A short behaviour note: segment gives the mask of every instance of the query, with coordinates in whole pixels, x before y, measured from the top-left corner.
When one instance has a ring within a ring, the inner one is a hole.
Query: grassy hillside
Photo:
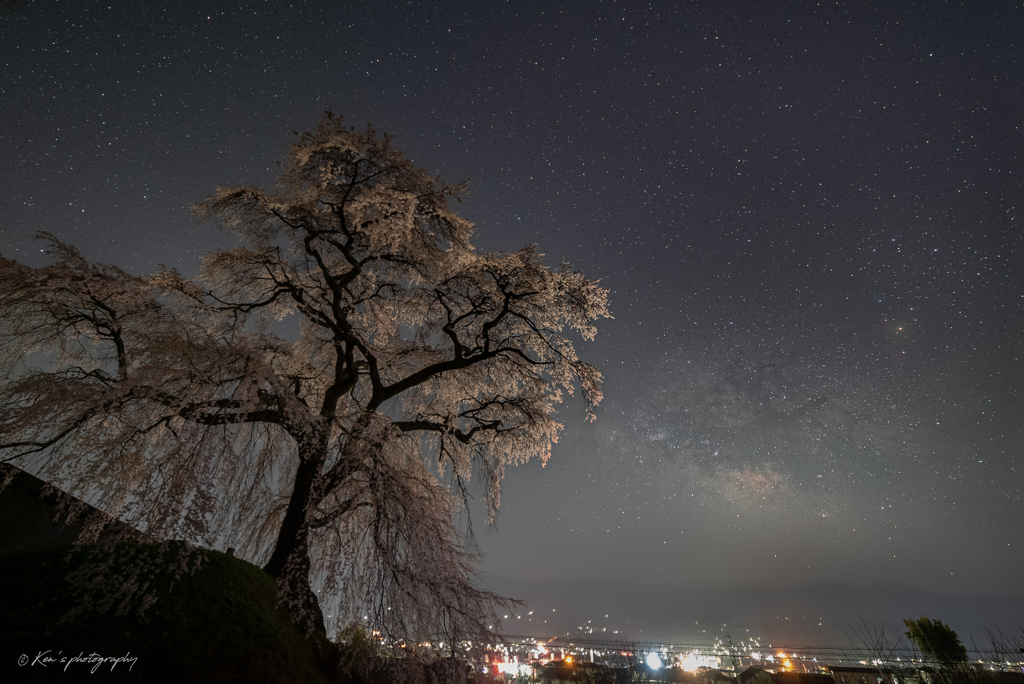
[[[130,564],[118,559],[91,589],[67,582],[69,571],[82,571],[90,552],[81,550],[66,561],[67,549],[34,551],[0,555],[0,654],[0,680],[6,681],[175,682],[322,682],[326,679],[314,645],[302,635],[276,603],[275,582],[257,566],[212,550],[198,571],[175,582],[169,570],[182,547],[135,546],[119,548],[119,552],[136,556]],[[163,597],[139,616],[137,609],[117,616],[117,603],[103,614],[93,609],[69,620],[63,618],[85,600],[95,601],[119,595],[124,586],[149,586],[145,594]],[[136,658],[118,663],[61,662],[61,658],[91,655]],[[141,559],[156,569],[139,577],[130,572]],[[47,667],[35,660],[45,652],[52,660]],[[24,655],[28,663],[18,664]]]

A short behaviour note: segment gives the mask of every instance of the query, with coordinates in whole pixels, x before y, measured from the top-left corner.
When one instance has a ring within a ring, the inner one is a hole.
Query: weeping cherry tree
[[[464,186],[447,184],[414,165],[381,132],[354,129],[329,113],[289,148],[274,191],[248,186],[222,188],[194,209],[200,218],[234,235],[235,246],[208,253],[195,279],[165,268],[145,277],[88,261],[74,248],[45,233],[50,261],[38,269],[0,257],[0,460],[24,467],[156,537],[182,539],[201,546],[232,546],[274,577],[295,620],[313,633],[326,630],[319,596],[332,601],[334,627],[359,618],[395,637],[453,637],[482,635],[503,599],[475,585],[476,553],[463,525],[471,477],[482,479],[489,519],[498,509],[506,467],[548,457],[561,429],[554,411],[565,395],[579,391],[589,419],[601,397],[599,371],[578,358],[570,337],[593,339],[596,320],[609,316],[606,289],[565,265],[549,269],[532,245],[511,253],[476,253],[470,243],[475,227],[452,210]]]

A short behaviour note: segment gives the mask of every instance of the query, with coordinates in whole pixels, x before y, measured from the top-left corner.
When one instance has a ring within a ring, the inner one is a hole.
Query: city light
[[[694,650],[688,654],[679,656],[679,665],[682,670],[689,672],[696,672],[700,667],[715,668],[719,666],[719,660],[716,656],[702,655],[698,650]]]

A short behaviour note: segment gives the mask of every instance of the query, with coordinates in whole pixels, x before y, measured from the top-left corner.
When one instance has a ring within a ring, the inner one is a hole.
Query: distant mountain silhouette
[[[571,634],[598,638],[700,643],[729,633],[734,641],[758,636],[763,644],[790,646],[851,646],[850,639],[857,629],[886,627],[903,635],[903,619],[927,615],[951,625],[970,650],[972,635],[979,648],[990,646],[988,631],[1010,633],[1024,626],[1024,597],[945,595],[895,585],[862,587],[845,585],[824,585],[782,588],[751,587],[715,588],[685,585],[652,585],[600,579],[529,581],[491,575],[482,578],[488,588],[528,602],[520,617],[502,620],[505,634],[548,636]]]

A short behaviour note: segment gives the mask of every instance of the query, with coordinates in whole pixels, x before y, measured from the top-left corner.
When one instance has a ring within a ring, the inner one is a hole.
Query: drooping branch
[[[579,360],[568,332],[592,338],[595,320],[607,316],[607,292],[575,271],[548,269],[533,246],[505,254],[478,253],[470,244],[475,227],[452,210],[464,187],[445,183],[415,166],[376,130],[355,131],[330,114],[289,149],[274,192],[248,186],[221,188],[195,210],[235,235],[239,244],[206,255],[200,276],[191,280],[168,268],[146,277],[88,263],[75,249],[51,240],[54,263],[37,269],[0,259],[0,453],[37,459],[54,478],[70,477],[102,495],[110,513],[127,512],[161,529],[184,529],[183,538],[245,540],[245,554],[270,569],[301,625],[322,621],[311,577],[324,579],[323,593],[345,598],[336,619],[367,615],[385,632],[404,636],[481,635],[501,598],[473,586],[475,548],[455,521],[467,502],[469,478],[483,475],[489,517],[497,508],[504,469],[532,458],[547,460],[562,428],[554,413],[564,394],[581,389],[589,416],[600,397],[600,372]]]

